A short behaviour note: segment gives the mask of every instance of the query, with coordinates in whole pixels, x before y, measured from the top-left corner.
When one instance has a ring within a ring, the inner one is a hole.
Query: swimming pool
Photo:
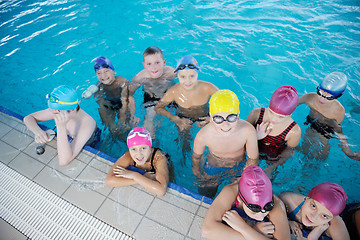
[[[46,107],[45,95],[60,84],[67,84],[78,88],[79,93],[97,81],[93,69],[93,58],[103,55],[111,59],[119,75],[130,79],[142,69],[142,52],[150,45],[159,46],[163,51],[168,65],[175,66],[178,59],[190,53],[198,60],[201,68],[199,79],[212,82],[221,89],[229,88],[238,95],[240,102],[240,117],[245,119],[253,108],[267,105],[273,91],[281,85],[293,85],[301,95],[315,90],[318,81],[331,71],[342,71],[348,76],[349,86],[340,101],[347,110],[342,130],[348,137],[354,151],[360,151],[360,106],[360,56],[360,9],[358,0],[341,1],[337,0],[319,1],[177,1],[173,0],[143,1],[114,1],[106,0],[92,4],[82,1],[6,1],[0,3],[0,56],[2,64],[0,71],[4,84],[0,96],[0,104],[24,116],[35,110]],[[342,185],[347,193],[350,201],[359,201],[360,163],[346,157],[340,149],[336,139],[330,139],[332,147],[328,159],[321,161],[309,158],[299,151],[283,165],[279,167],[274,183],[275,194],[286,190],[307,193],[312,186],[324,181],[333,181]],[[173,123],[164,118],[157,135],[160,148],[169,152],[176,165],[176,183],[196,192],[193,180],[190,155],[182,166],[181,148],[176,144],[177,131]],[[105,139],[108,144],[100,150],[114,157],[119,157],[126,149],[126,144]],[[82,101],[81,105],[101,126],[95,101],[91,99]],[[293,115],[305,134],[306,128],[303,124],[309,109],[302,105]],[[141,110],[141,90],[135,94],[138,115],[145,114]],[[193,127],[192,136],[196,134],[199,128]]]

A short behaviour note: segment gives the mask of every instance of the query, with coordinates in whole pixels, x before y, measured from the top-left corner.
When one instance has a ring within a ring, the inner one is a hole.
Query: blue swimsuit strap
[[[296,216],[299,211],[304,203],[306,201],[304,200],[301,204],[296,207],[292,212],[288,214],[288,218],[293,221],[296,221]]]

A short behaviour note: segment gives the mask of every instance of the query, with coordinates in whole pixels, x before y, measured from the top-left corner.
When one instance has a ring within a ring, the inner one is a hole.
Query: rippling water
[[[79,93],[97,81],[94,73],[92,60],[103,54],[111,59],[119,75],[124,76],[129,80],[142,69],[142,51],[150,45],[155,45],[163,49],[168,65],[175,66],[177,60],[188,53],[194,55],[200,64],[201,70],[199,78],[216,84],[220,89],[229,88],[238,94],[241,104],[241,118],[245,119],[253,108],[267,105],[272,93],[278,86],[291,84],[302,94],[313,91],[322,77],[333,71],[342,71],[349,77],[349,87],[340,100],[345,107],[344,133],[348,135],[353,150],[360,151],[360,80],[360,6],[359,0],[297,1],[183,1],[168,0],[148,1],[115,1],[107,0],[99,2],[78,1],[0,1],[0,57],[2,65],[0,73],[4,87],[0,89],[0,104],[23,115],[46,107],[45,95],[61,83],[78,87]],[[343,185],[351,201],[360,200],[359,182],[360,162],[349,159],[341,152],[336,139],[331,139],[332,146],[329,157],[325,162],[310,159],[298,152],[280,168],[275,181],[275,192],[290,190],[306,192],[315,184],[325,181],[334,181]],[[169,133],[176,133],[176,127],[165,119],[159,131],[160,146],[169,152],[177,163],[182,155],[174,139],[165,136]],[[190,167],[190,155],[185,166],[176,166],[177,183],[196,191]],[[123,143],[113,143],[107,138],[109,145],[102,150],[115,157],[120,156],[126,149]],[[91,99],[82,101],[82,107],[100,123],[95,101]],[[303,123],[308,111],[307,107],[301,107],[292,115],[300,125],[304,134],[305,127]],[[134,97],[141,99],[141,94],[139,90]],[[137,113],[142,114],[139,100]],[[194,137],[198,129],[194,128],[192,132]]]

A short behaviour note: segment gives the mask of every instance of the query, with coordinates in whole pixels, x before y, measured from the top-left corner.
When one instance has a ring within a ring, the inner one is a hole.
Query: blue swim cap
[[[322,80],[322,81],[319,86],[320,89],[324,91],[329,93],[335,97],[340,97],[343,93],[345,90],[347,86],[347,78],[345,74],[340,72],[333,72],[329,74]]]
[[[188,56],[185,56],[178,61],[176,69],[174,72],[176,73],[180,70],[184,70],[186,68],[193,70],[195,70],[198,74],[199,70],[199,66],[198,63],[195,58],[190,55],[186,55]]]
[[[108,58],[104,57],[99,57],[97,58],[96,59],[94,63],[94,68],[95,72],[104,68],[108,68],[113,70],[114,72],[115,70],[111,62]]]
[[[76,91],[72,88],[68,86],[64,85],[63,85],[56,88],[49,94],[45,97],[48,99],[48,106],[50,109],[57,110],[73,110],[77,108],[79,102],[77,96]]]

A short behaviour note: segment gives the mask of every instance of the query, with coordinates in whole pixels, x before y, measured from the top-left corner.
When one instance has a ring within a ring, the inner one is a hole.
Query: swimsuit
[[[266,157],[270,160],[279,160],[277,159],[276,159],[281,152],[286,148],[286,143],[285,139],[287,135],[291,130],[297,123],[294,120],[283,132],[276,136],[272,136],[268,135],[264,138],[258,141],[259,148],[259,152],[260,152],[266,155]],[[265,112],[265,108],[261,108],[261,111],[258,119],[255,125],[260,124],[263,122],[264,112]]]
[[[301,204],[296,207],[292,212],[288,214],[288,218],[293,221],[296,221],[296,216],[297,214],[300,210],[305,201],[305,199]]]
[[[149,93],[145,92],[144,93],[144,100],[143,104],[144,108],[152,107],[156,105],[159,101],[161,98],[156,97],[152,96]]]
[[[328,139],[332,138],[335,133],[335,129],[334,128],[327,125],[318,121],[317,119],[313,118],[308,115],[304,124],[305,125],[309,125],[310,123],[310,127],[322,135],[326,138]]]
[[[151,156],[150,160],[151,162],[150,161],[151,165],[151,169],[149,170],[143,170],[146,172],[151,172],[155,174],[156,172],[156,170],[153,163],[154,159],[154,157],[157,151],[159,150],[162,151],[158,148],[154,148],[154,150]],[[168,161],[168,166],[170,162],[170,158],[168,154],[165,154],[165,158],[166,157]],[[138,168],[140,168],[136,166],[136,162],[134,160],[133,166]],[[141,167],[140,169],[142,169]]]

